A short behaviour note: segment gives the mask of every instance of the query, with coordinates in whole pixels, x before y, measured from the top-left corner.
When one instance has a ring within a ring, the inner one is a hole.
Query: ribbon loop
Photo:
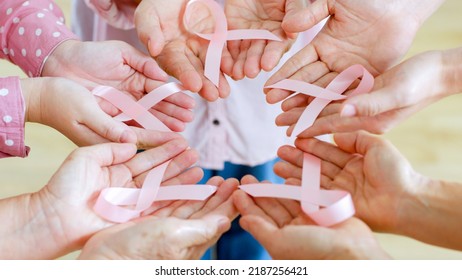
[[[270,197],[285,198],[299,200],[303,211],[318,224],[322,226],[331,226],[347,219],[355,214],[355,210],[351,196],[348,192],[340,190],[327,190],[321,189],[321,160],[310,154],[304,153],[303,158],[302,181],[301,186],[296,187],[285,185],[261,184],[243,185],[239,187],[250,195],[257,197]],[[308,83],[285,79],[267,88],[277,88],[291,91],[315,97],[315,99],[309,104],[300,117],[295,126],[293,133],[296,136],[312,125],[322,110],[333,100],[341,100],[348,97],[342,95],[358,78],[362,78],[359,84],[348,96],[366,93],[372,89],[374,82],[374,78],[365,68],[360,65],[353,65],[339,74],[325,89]]]
[[[282,40],[268,30],[254,29],[237,29],[228,31],[228,27],[225,13],[224,12],[220,5],[213,0],[193,0],[188,2],[185,11],[183,19],[183,23],[186,29],[188,29],[189,23],[192,13],[192,5],[199,3],[205,4],[212,14],[215,21],[214,34],[205,34],[196,32],[192,32],[202,38],[210,41],[206,54],[204,70],[204,74],[215,86],[219,87],[220,66],[221,58],[223,50],[228,40],[239,40],[256,39],[280,41]]]
[[[138,217],[142,216],[144,211],[149,209],[155,201],[170,200],[204,200],[216,192],[216,187],[211,185],[186,185],[160,186],[165,172],[171,160],[166,162],[152,169],[147,175],[140,189],[136,188],[110,187],[102,190],[93,208],[96,213],[107,220],[118,223],[122,223]],[[176,83],[168,83],[157,88],[142,98],[137,102],[129,97],[125,94],[113,88],[105,86],[98,87],[93,90],[93,94],[105,99],[123,112],[114,118],[122,121],[134,120],[145,128],[154,130],[167,131],[171,130],[147,110],[162,100],[173,94],[183,90],[182,86]]]

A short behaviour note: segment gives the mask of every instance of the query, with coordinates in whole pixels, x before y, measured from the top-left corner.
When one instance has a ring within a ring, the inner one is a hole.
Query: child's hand
[[[35,79],[25,79],[21,81],[21,85],[26,105],[26,122],[37,122],[54,128],[60,132],[76,144],[81,146],[107,142],[132,143],[137,143],[137,135],[125,124],[115,120],[101,109],[93,95],[87,89],[72,81],[60,78],[37,78]]]

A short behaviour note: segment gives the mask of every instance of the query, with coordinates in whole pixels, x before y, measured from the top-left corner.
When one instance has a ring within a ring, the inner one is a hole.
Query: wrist
[[[60,76],[64,73],[66,68],[69,67],[72,62],[68,60],[69,54],[75,53],[74,49],[80,45],[81,41],[74,39],[70,39],[62,42],[55,48],[47,59],[44,63],[41,74],[42,77],[53,77]]]
[[[22,93],[24,98],[25,114],[25,122],[34,122],[41,123],[40,112],[41,95],[43,88],[43,78],[28,78],[20,80]]]

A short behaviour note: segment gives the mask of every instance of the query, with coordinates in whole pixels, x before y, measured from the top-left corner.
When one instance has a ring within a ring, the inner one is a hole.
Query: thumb
[[[99,107],[95,108],[90,106],[85,106],[85,108],[90,108],[84,112],[83,122],[88,128],[92,130],[97,134],[101,136],[111,142],[124,143],[137,143],[137,137],[134,131],[133,131],[125,124],[121,122],[115,120],[111,117],[103,112]]]
[[[305,4],[300,0],[287,0],[286,5],[286,13],[282,23],[282,27],[286,33],[294,33],[306,31],[314,26],[330,15],[330,13],[328,5],[327,0],[320,0],[316,1],[312,4],[305,8],[304,7]]]
[[[247,215],[241,217],[240,222],[241,227],[252,235],[263,247],[269,251],[271,251],[268,249],[274,241],[275,233],[278,229],[275,225],[267,221],[261,217],[253,215]]]
[[[124,50],[124,59],[129,66],[139,72],[145,75],[146,77],[154,80],[165,81],[168,79],[168,74],[164,72],[153,58],[142,53],[135,48],[128,44],[123,43]]]
[[[343,104],[340,114],[342,117],[363,116],[367,116],[371,117],[388,111],[400,108],[403,104],[388,90],[383,89],[372,92],[368,94],[364,94],[352,97],[347,99]]]
[[[160,54],[165,44],[165,40],[161,25],[159,16],[158,16],[156,11],[153,7],[142,5],[146,2],[146,5],[152,5],[149,1],[142,1],[138,7],[135,12],[135,23],[137,31],[138,36],[140,40],[147,48],[151,56],[155,57]]]
[[[230,221],[227,217],[219,215],[209,215],[201,219],[187,220],[180,220],[180,224],[176,225],[175,229],[172,235],[173,243],[171,243],[181,248],[185,248],[190,247],[203,245],[208,243],[216,239],[230,227]]]

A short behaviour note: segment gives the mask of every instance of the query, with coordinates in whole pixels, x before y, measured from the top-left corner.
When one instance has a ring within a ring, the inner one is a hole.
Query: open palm
[[[214,21],[210,12],[204,5],[194,5],[203,7],[194,10],[187,30],[183,23],[183,16],[187,0],[144,0],[138,7],[135,14],[135,19],[139,38],[148,48],[151,55],[155,57],[162,68],[169,74],[173,76],[182,82],[186,89],[197,92],[207,100],[211,101],[215,100],[219,97],[226,97],[229,93],[229,87],[223,74],[220,74],[220,79],[218,88],[209,80],[204,75],[204,65],[206,53],[209,41],[200,38],[192,32],[213,33]]]
[[[225,4],[225,12],[230,30],[237,29],[263,29],[271,32],[283,40],[279,42],[278,41],[256,40],[228,41],[228,48],[234,62],[232,73],[227,73],[235,79],[241,79],[245,76],[252,78],[256,77],[262,69],[265,71],[271,71],[279,62],[284,53],[289,50],[293,40],[288,39],[281,25],[285,14],[285,7],[286,1],[282,0],[228,0]]]
[[[352,195],[355,205],[357,217],[363,220],[374,230],[390,232],[397,228],[406,198],[410,197],[415,187],[419,185],[424,180],[422,176],[414,171],[405,158],[388,142],[380,138],[364,133],[352,133],[348,134],[335,134],[335,141],[338,146],[314,139],[299,139],[295,142],[298,149],[287,146],[280,148],[278,155],[287,162],[278,163],[275,167],[275,172],[289,183],[299,184],[303,156],[302,151],[310,153],[322,159],[321,173],[322,171],[321,186],[326,189],[339,189],[348,191]]]

